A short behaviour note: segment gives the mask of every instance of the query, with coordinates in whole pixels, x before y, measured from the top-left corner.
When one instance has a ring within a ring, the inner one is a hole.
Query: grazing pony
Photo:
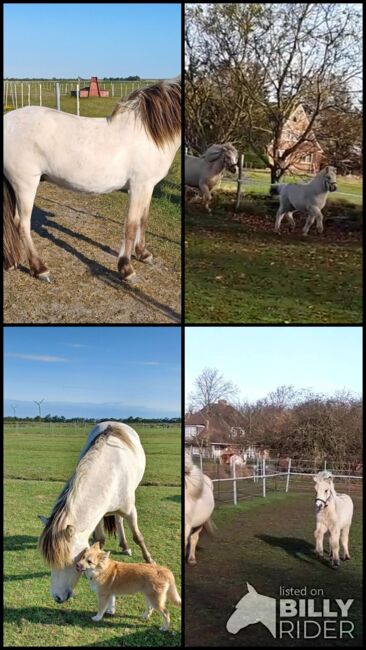
[[[323,215],[321,211],[325,205],[327,198],[329,192],[333,192],[337,190],[336,179],[336,171],[334,167],[326,166],[307,184],[279,184],[271,185],[270,194],[280,194],[280,205],[277,212],[274,230],[279,234],[281,222],[285,215],[289,219],[291,231],[295,229],[295,222],[293,216],[293,211],[303,211],[309,213],[303,230],[303,235],[307,236],[310,228],[316,219],[317,233],[323,233]]]
[[[50,272],[38,254],[31,236],[31,216],[38,185],[44,180],[65,188],[82,192],[102,194],[122,189],[129,190],[129,206],[122,243],[118,257],[118,269],[122,280],[130,280],[135,274],[131,261],[132,254],[141,262],[152,262],[152,254],[145,246],[145,231],[153,189],[167,174],[181,142],[181,81],[177,79],[137,90],[116,105],[111,116],[104,118],[80,117],[48,108],[31,106],[15,110],[4,116],[4,269],[15,267],[21,262],[23,244],[32,275],[42,280],[51,281]]]
[[[137,432],[126,424],[106,421],[94,426],[81,453],[76,469],[56,500],[49,518],[39,517],[45,526],[39,539],[38,547],[44,559],[51,567],[51,593],[56,603],[61,603],[69,599],[80,575],[77,571],[75,564],[79,556],[89,545],[89,538],[105,515],[118,515],[126,518],[133,534],[133,539],[140,546],[145,562],[152,562],[151,556],[145,545],[144,539],[139,529],[135,504],[135,491],[143,476],[145,468],[145,454]]]
[[[185,461],[185,551],[188,552],[188,563],[192,565],[196,564],[195,551],[201,531],[204,529],[211,535],[214,528],[210,518],[214,509],[213,483],[209,477],[202,473],[198,467],[194,466],[190,457],[186,454]]]
[[[196,157],[188,155],[185,156],[185,185],[189,188],[198,188],[203,198],[204,207],[210,213],[209,203],[211,199],[211,191],[222,177],[225,169],[236,174],[238,167],[238,152],[232,144],[227,143],[222,145],[216,144],[211,146],[207,150],[201,157]]]
[[[319,557],[323,557],[323,540],[325,533],[329,532],[330,548],[330,560],[332,568],[337,568],[340,563],[339,554],[339,546],[341,541],[343,548],[343,560],[350,560],[348,545],[349,532],[352,521],[353,511],[353,503],[349,495],[335,493],[332,473],[325,470],[313,477],[315,482],[315,488],[317,495],[315,500],[316,506],[316,528],[314,534],[316,542],[316,553]]]

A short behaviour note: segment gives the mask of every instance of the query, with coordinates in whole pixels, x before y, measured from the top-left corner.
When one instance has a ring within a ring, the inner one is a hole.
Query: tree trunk
[[[279,183],[280,180],[284,173],[284,170],[283,170],[275,165],[274,165],[270,167],[271,171],[271,184]]]

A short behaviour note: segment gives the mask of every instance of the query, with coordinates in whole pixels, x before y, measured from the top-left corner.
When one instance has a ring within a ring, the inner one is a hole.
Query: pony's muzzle
[[[228,165],[228,170],[232,173],[234,174],[238,172],[238,165],[234,164],[229,166]]]
[[[73,594],[72,590],[69,590],[64,598],[62,598],[59,596],[55,595],[54,598],[54,599],[57,604],[61,604],[69,600],[69,599]]]
[[[330,183],[329,186],[329,191],[332,192],[336,191],[337,190],[337,186],[336,183]]]

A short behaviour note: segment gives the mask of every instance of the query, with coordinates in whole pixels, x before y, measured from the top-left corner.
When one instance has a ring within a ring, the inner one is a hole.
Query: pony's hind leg
[[[290,225],[290,229],[292,233],[295,229],[295,221],[293,217],[293,213],[291,212],[287,212],[286,215]]]
[[[31,273],[36,277],[47,282],[51,281],[50,273],[46,265],[44,264],[37,251],[31,236],[31,218],[34,201],[39,182],[39,176],[36,181],[32,186],[26,187],[16,187],[17,207],[15,216],[15,220],[19,225],[19,233],[25,249],[29,264]]]
[[[94,530],[92,535],[94,542],[99,542],[101,548],[103,548],[105,543],[104,527],[103,522],[103,518],[102,518],[97,525]]]
[[[307,236],[310,229],[314,222],[316,217],[314,213],[312,211],[308,216],[306,220],[305,225],[302,232],[303,236]]]
[[[349,534],[350,526],[347,526],[341,530],[340,540],[342,545],[343,551],[342,560],[350,560],[351,558],[349,552],[348,544],[349,538]]]
[[[193,532],[191,534],[189,540],[189,549],[188,562],[190,565],[194,565],[197,563],[196,560],[195,556],[196,548],[199,538],[199,536],[202,530],[203,526],[201,526]]]
[[[124,230],[124,240],[121,247],[118,258],[118,270],[122,279],[126,281],[131,280],[135,273],[131,260],[132,255],[138,235],[138,230],[141,229],[141,223],[146,206],[150,203],[153,187],[149,186],[144,186],[134,185],[130,187],[129,200],[129,208]]]
[[[211,202],[211,194],[208,186],[204,183],[199,183],[199,188],[201,192],[204,206],[207,212],[210,213],[212,212],[209,206],[210,200]]]
[[[286,213],[286,211],[282,210],[284,209],[280,207],[277,212],[276,214],[276,218],[275,222],[274,231],[278,234],[280,234],[280,228],[282,220]]]
[[[124,528],[123,519],[122,517],[116,515],[116,525],[119,541],[119,545],[121,549],[121,553],[129,556],[133,555],[131,550],[128,546],[127,540],[125,534]]]
[[[137,514],[136,507],[133,505],[130,511],[130,513],[125,515],[132,532],[134,542],[140,546],[144,559],[148,563],[155,563],[151,556],[145,544],[143,535],[139,529],[138,524]]]

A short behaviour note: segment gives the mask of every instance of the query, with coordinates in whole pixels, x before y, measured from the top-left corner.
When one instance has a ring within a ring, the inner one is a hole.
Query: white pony
[[[190,457],[186,454],[185,459],[185,550],[187,551],[189,545],[188,564],[196,564],[195,551],[199,536],[203,528],[209,533],[213,533],[213,526],[210,520],[214,507],[213,483],[209,477],[202,473],[198,467],[194,466]]]
[[[238,157],[238,152],[232,144],[228,143],[220,145],[218,144],[211,145],[201,157],[196,157],[188,155],[185,156],[185,185],[192,188],[198,188],[202,194],[204,206],[208,212],[211,212],[209,205],[211,198],[211,190],[219,181],[222,177],[225,169],[233,173],[237,173]]]
[[[239,469],[244,465],[246,465],[246,461],[240,456],[236,454],[235,454],[230,457],[230,465],[232,473],[235,466],[235,470]]]
[[[280,205],[277,212],[274,230],[279,234],[281,222],[284,216],[288,217],[292,231],[295,227],[295,222],[293,216],[293,211],[303,211],[308,213],[307,219],[302,232],[305,237],[315,220],[318,233],[323,233],[323,215],[321,211],[325,205],[327,198],[328,192],[333,192],[337,190],[336,179],[336,171],[334,167],[328,166],[323,169],[307,184],[279,184],[271,185],[270,194],[280,194]]]
[[[323,557],[323,540],[325,533],[329,532],[331,566],[335,569],[340,564],[339,553],[339,545],[341,540],[343,548],[343,560],[350,560],[348,545],[349,532],[352,521],[353,511],[353,503],[350,497],[344,494],[337,494],[334,487],[332,474],[328,471],[321,471],[314,478],[317,495],[315,500],[316,504],[316,528],[314,534],[316,542],[316,553],[319,557]]]
[[[138,527],[137,514],[135,503],[135,491],[143,476],[145,468],[145,454],[137,432],[126,424],[106,421],[95,426],[90,433],[74,473],[66,484],[54,505],[49,518],[40,517],[45,526],[39,540],[39,549],[43,557],[51,567],[51,593],[56,603],[61,603],[69,599],[80,575],[76,569],[75,562],[83,550],[89,546],[89,537],[105,515],[119,515],[126,518],[133,534],[133,539],[140,547],[146,563],[153,561]]]
[[[124,236],[118,257],[118,269],[122,280],[130,280],[135,274],[131,261],[132,254],[142,262],[152,262],[152,255],[145,245],[145,231],[153,189],[157,183],[166,176],[181,142],[181,81],[176,79],[134,91],[126,100],[119,101],[110,117],[102,118],[80,117],[44,107],[25,107],[8,113],[4,118],[4,269],[16,267],[22,260],[22,244],[25,249],[31,272],[34,276],[46,281],[51,281],[50,272],[39,256],[31,237],[31,214],[39,182],[45,180],[66,188],[82,192],[102,194],[122,189],[129,190],[129,208],[124,231]]]

